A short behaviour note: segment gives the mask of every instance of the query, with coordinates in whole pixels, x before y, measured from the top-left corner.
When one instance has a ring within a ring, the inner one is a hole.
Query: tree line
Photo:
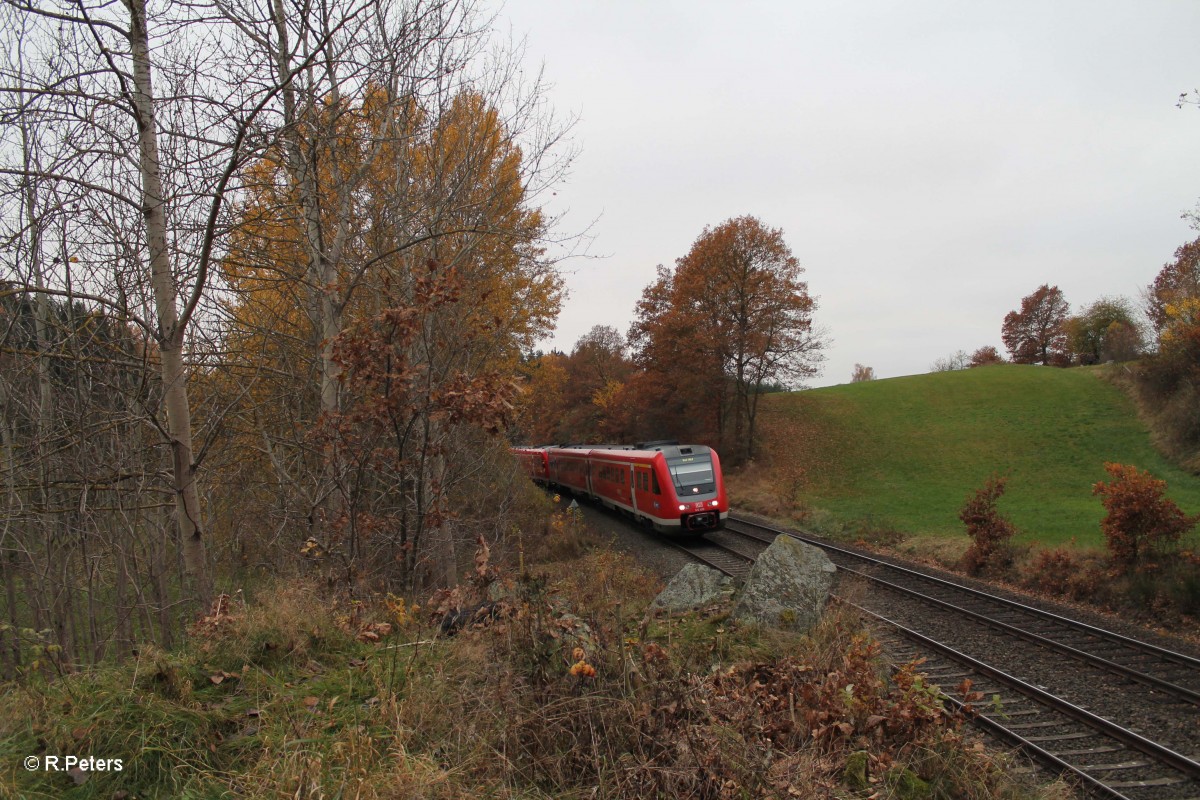
[[[580,338],[570,353],[541,354],[525,363],[525,402],[516,437],[536,443],[626,443],[641,440],[671,438],[710,444],[732,463],[754,456],[759,403],[763,394],[797,384],[818,372],[825,342],[812,317],[817,305],[802,277],[803,270],[778,229],[768,227],[753,216],[741,216],[704,229],[690,249],[672,268],[659,265],[655,280],[645,287],[636,307],[634,321],[626,335],[609,326],[597,326]]]
[[[521,357],[549,330],[561,303],[562,283],[545,248],[558,234],[540,204],[571,162],[570,125],[553,117],[539,75],[524,75],[520,51],[498,46],[491,20],[470,0],[147,3],[11,3],[0,6],[0,118],[0,491],[5,496],[0,527],[0,673],[7,678],[31,669],[30,647],[53,648],[59,666],[125,655],[135,640],[170,645],[218,590],[246,573],[309,574],[354,591],[445,583],[477,536],[503,537],[520,498],[500,485],[514,475],[498,433],[513,415]]]

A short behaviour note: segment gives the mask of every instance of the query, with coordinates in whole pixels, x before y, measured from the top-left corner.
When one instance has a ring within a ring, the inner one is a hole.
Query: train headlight
[[[682,504],[679,505],[679,510],[681,511],[685,511],[687,507],[686,505]]]
[[[715,507],[719,505],[719,501],[717,500],[713,500],[712,502],[711,500],[711,505]]]

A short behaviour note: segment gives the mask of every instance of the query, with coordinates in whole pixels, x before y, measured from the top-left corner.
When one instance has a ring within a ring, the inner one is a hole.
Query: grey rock
[[[704,607],[727,600],[733,593],[733,582],[731,578],[712,568],[696,563],[688,563],[678,572],[653,602],[653,607],[664,609],[671,612],[680,612]]]
[[[782,534],[755,561],[731,615],[740,621],[805,632],[814,626],[823,612],[836,568],[821,549]]]

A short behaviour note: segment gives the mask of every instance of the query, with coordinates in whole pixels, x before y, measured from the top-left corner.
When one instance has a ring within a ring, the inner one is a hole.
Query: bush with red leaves
[[[959,514],[959,518],[965,525],[973,543],[963,556],[962,567],[969,575],[977,575],[985,571],[994,571],[1009,566],[1013,559],[1008,543],[1016,531],[1015,526],[998,512],[996,506],[1006,487],[1006,478],[994,475],[967,500]]]
[[[1191,529],[1200,520],[1200,516],[1188,516],[1171,500],[1165,497],[1166,482],[1130,465],[1106,463],[1105,469],[1113,479],[1110,483],[1098,482],[1093,486],[1093,495],[1100,495],[1107,514],[1101,523],[1112,564],[1124,572],[1142,565],[1163,548],[1178,541],[1181,535]]]

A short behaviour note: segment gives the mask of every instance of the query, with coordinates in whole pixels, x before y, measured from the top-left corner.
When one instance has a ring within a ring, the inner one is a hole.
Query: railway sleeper
[[[1090,773],[1095,772],[1116,771],[1140,768],[1151,766],[1151,762],[1145,761],[1130,761],[1111,764],[1079,765],[1080,769]]]
[[[1004,725],[1008,730],[1017,731],[1052,728],[1061,728],[1065,724],[1060,720],[1050,720],[1046,721],[1021,723],[1014,725]]]
[[[1028,742],[1037,743],[1052,742],[1076,739],[1095,738],[1100,738],[1096,732],[1078,732],[1059,735],[1055,735],[1031,737],[1024,737]]]
[[[1172,777],[1162,777],[1160,778],[1108,783],[1106,785],[1114,789],[1163,787],[1178,785],[1187,782],[1188,779]]]
[[[1098,755],[1117,752],[1125,752],[1126,748],[1115,746],[1100,746],[1102,747],[1085,748],[1063,751],[1054,751],[1051,753],[1057,757],[1070,757],[1088,755]]]

